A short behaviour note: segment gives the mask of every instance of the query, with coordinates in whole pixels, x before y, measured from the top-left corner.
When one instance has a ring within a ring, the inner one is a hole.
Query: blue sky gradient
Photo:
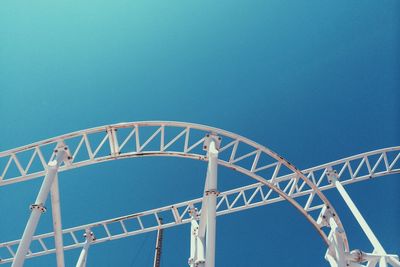
[[[395,0],[373,1],[260,1],[159,1],[153,0],[121,1],[6,1],[0,3],[0,115],[2,128],[0,150],[5,150],[76,130],[125,121],[156,120],[171,120],[193,122],[222,128],[245,136],[274,150],[302,169],[362,152],[400,144],[400,51],[400,3]],[[201,196],[206,168],[204,162],[171,158],[123,159],[74,170],[60,174],[61,197],[64,228],[158,207]],[[323,258],[326,248],[315,230],[288,202],[271,205],[217,218],[217,266],[328,266]],[[400,254],[400,231],[399,174],[346,187],[388,252]],[[87,266],[151,266],[155,239],[155,232],[92,246]],[[29,215],[28,207],[34,200],[42,179],[0,188],[0,242],[20,238]],[[166,230],[162,266],[186,266],[189,255],[189,225]],[[328,195],[340,213],[349,237],[351,248],[372,249],[335,191]],[[253,182],[247,178],[228,170],[220,170],[220,188],[228,188]],[[55,266],[55,255],[25,261],[27,266]],[[80,250],[66,251],[66,266],[74,266]],[[51,215],[46,214],[37,231],[44,232],[51,229]]]

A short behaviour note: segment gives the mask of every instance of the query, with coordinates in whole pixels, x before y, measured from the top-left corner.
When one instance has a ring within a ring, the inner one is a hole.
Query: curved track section
[[[191,222],[189,211],[193,206],[200,210],[202,198],[199,198],[168,206],[120,217],[71,228],[63,230],[65,243],[64,250],[82,247],[84,243],[83,233],[89,228],[94,232],[97,238],[94,244],[140,234],[156,230],[160,228],[167,228]],[[322,191],[334,188],[329,182],[326,174],[329,169],[337,170],[343,185],[355,183],[386,175],[400,173],[400,147],[391,147],[361,154],[304,170],[302,172]],[[218,196],[217,215],[223,215],[243,210],[279,202],[285,199],[279,195],[273,195],[273,190],[264,184],[259,182],[254,184],[223,192]],[[49,245],[54,238],[54,232],[37,235],[33,238],[33,242],[37,242],[36,248],[41,248],[36,251],[31,251],[27,257],[33,257],[55,253],[54,246]],[[15,254],[14,248],[19,245],[20,239],[0,244],[1,252],[4,257],[1,263],[11,262]],[[290,196],[298,201],[304,198],[307,202],[313,189],[306,189],[298,184]],[[276,176],[276,180],[283,182],[287,181],[289,186],[292,182],[296,175]],[[163,217],[163,225],[159,221],[159,217]]]
[[[178,122],[158,121],[141,122],[123,123],[84,130],[64,135],[0,153],[0,158],[4,163],[4,167],[0,169],[1,177],[1,186],[39,177],[45,174],[48,162],[55,157],[54,149],[61,144],[68,147],[68,158],[60,168],[60,172],[75,168],[111,160],[126,158],[149,156],[169,156],[190,158],[200,160],[207,161],[205,142],[207,136],[216,135],[221,139],[218,164],[240,172],[260,182],[296,207],[314,226],[326,243],[329,243],[327,236],[317,221],[319,213],[324,207],[328,207],[335,214],[334,208],[314,183],[292,164],[276,153],[265,147],[244,137],[219,129],[202,125]],[[303,206],[291,197],[298,187],[310,191],[308,200]],[[292,179],[287,183],[275,178],[285,175],[292,175]],[[336,223],[343,228],[339,216],[335,216]],[[344,232],[343,236],[347,247],[347,239]]]

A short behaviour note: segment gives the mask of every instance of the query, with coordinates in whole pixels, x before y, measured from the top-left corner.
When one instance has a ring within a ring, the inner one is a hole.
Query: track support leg
[[[339,182],[337,173],[333,169],[329,170],[327,174],[328,178],[335,186],[347,205],[357,221],[366,235],[376,251],[382,254],[386,254],[386,253],[383,247],[365,220],[347,192],[344,188],[342,184]]]
[[[65,267],[64,258],[63,240],[62,231],[61,215],[59,189],[58,180],[57,174],[53,182],[51,189],[51,201],[53,221],[54,236],[55,240],[56,257],[57,263],[57,267]]]
[[[215,252],[216,230],[216,208],[218,192],[217,189],[217,178],[218,156],[218,151],[221,138],[217,136],[208,134],[206,137],[204,144],[204,148],[208,153],[208,166],[201,211],[200,222],[197,224],[197,212],[192,208],[191,239],[191,257],[188,264],[192,267],[215,267]]]
[[[206,237],[206,258],[205,267],[215,267],[215,252],[216,230],[216,202],[218,193],[217,188],[217,170],[218,162],[217,164],[218,156],[218,151],[216,148],[215,141],[211,140],[208,152],[209,159],[207,181],[205,190],[205,194],[207,199],[206,206],[207,204],[207,218],[206,222],[207,226]]]
[[[47,210],[44,206],[45,203],[49,194],[50,189],[57,174],[59,167],[64,160],[66,154],[65,150],[67,150],[67,146],[58,146],[55,152],[55,160],[48,163],[47,172],[44,179],[39,192],[36,199],[35,203],[31,205],[31,212],[30,217],[26,226],[15,256],[12,267],[19,267],[23,266],[26,256],[29,250],[30,245],[35,231],[39,221],[41,214]]]
[[[360,212],[343,186],[339,181],[337,172],[331,168],[327,170],[327,176],[330,182],[333,183],[341,196],[350,210],[361,227],[363,231],[373,246],[375,251],[371,254],[365,253],[357,250],[350,252],[345,252],[344,255],[346,261],[350,262],[350,266],[358,266],[355,264],[362,262],[368,262],[367,266],[375,266],[379,263],[379,267],[387,267],[389,262],[393,266],[399,266],[400,264],[396,255],[388,255]],[[341,255],[338,259],[338,266],[340,267],[345,263],[340,262],[342,257]],[[331,222],[331,234],[335,234],[335,229]],[[331,243],[334,244],[335,242]]]
[[[198,210],[193,207],[192,206],[190,213],[192,217],[191,226],[191,241],[190,257],[188,262],[190,267],[204,267],[205,261],[204,248],[205,250],[204,238],[200,238],[198,234],[199,234],[199,226],[197,221],[198,217],[197,211]]]
[[[76,267],[84,267],[86,266],[88,251],[91,244],[96,239],[92,231],[89,230],[91,229],[86,229],[85,232],[84,236],[86,240],[85,241],[81,252],[77,262]]]
[[[325,206],[322,210],[320,215],[317,221],[321,226],[327,226],[331,229],[330,233],[328,237],[329,241],[330,241],[328,249],[326,253],[325,258],[330,264],[331,267],[347,267],[349,262],[346,257],[347,251],[343,237],[344,230],[336,224],[336,222],[333,218],[335,215],[330,208]]]

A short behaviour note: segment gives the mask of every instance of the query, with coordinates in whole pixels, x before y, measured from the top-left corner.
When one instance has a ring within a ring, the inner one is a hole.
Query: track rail
[[[189,210],[194,207],[199,209],[201,214],[201,198],[191,200],[164,207],[93,223],[63,230],[64,240],[66,241],[64,245],[65,250],[82,247],[84,243],[82,235],[86,229],[90,228],[95,234],[97,238],[94,244],[154,231],[160,228],[168,228],[190,222]],[[321,192],[335,187],[328,180],[326,174],[329,169],[337,170],[341,183],[345,185],[359,182],[386,175],[400,173],[400,147],[391,147],[357,155],[303,170],[302,172]],[[217,215],[224,215],[256,207],[267,205],[285,200],[282,196],[263,183],[259,182],[254,184],[223,192],[218,197]],[[281,190],[300,203],[305,201],[305,209],[309,212],[319,210],[309,206],[314,193],[313,188],[306,188],[302,183],[298,183],[298,178],[295,173],[276,177],[275,179],[279,185],[284,185]],[[34,236],[33,241],[37,243],[35,251],[30,251],[27,258],[55,253],[55,248],[51,244],[54,237],[54,232]],[[14,248],[18,246],[20,239],[0,244],[2,259],[1,263],[11,262],[15,254]],[[163,224],[158,220],[163,217]]]
[[[166,156],[190,158],[204,161],[208,161],[205,146],[206,136],[212,134],[221,138],[218,164],[240,172],[267,186],[280,196],[288,201],[306,217],[327,244],[329,244],[328,237],[317,221],[319,212],[315,212],[327,206],[336,214],[333,206],[313,182],[292,164],[282,157],[268,148],[239,135],[223,130],[203,125],[179,122],[161,121],[147,121],[116,124],[78,131],[6,151],[0,153],[0,162],[4,164],[0,168],[0,186],[24,181],[42,176],[46,173],[47,163],[55,157],[54,149],[62,145],[68,147],[68,159],[59,167],[59,172],[106,161],[127,158],[150,156]],[[289,195],[299,186],[304,190],[309,190],[309,201],[302,205]],[[283,182],[275,178],[284,175],[293,175],[291,184],[285,192]],[[339,216],[335,216],[336,223],[343,228]],[[343,236],[347,249],[348,247],[347,237],[344,231]]]

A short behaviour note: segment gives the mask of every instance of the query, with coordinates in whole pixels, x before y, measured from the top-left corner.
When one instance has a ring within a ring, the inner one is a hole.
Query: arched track
[[[5,168],[1,173],[3,178],[0,186],[45,175],[46,163],[53,159],[55,153],[50,153],[46,159],[43,149],[54,149],[61,142],[70,148],[70,160],[60,167],[61,172],[70,169],[105,161],[131,157],[156,156],[170,156],[190,158],[207,161],[206,152],[203,148],[205,138],[208,133],[219,136],[222,140],[218,164],[240,172],[266,185],[292,204],[311,222],[324,240],[328,243],[327,237],[316,220],[318,215],[317,211],[326,206],[335,212],[333,207],[326,198],[311,181],[302,174],[297,168],[273,151],[255,142],[241,136],[216,128],[196,124],[177,122],[155,121],[141,122],[123,123],[84,130],[60,136],[1,153],[0,157],[8,159]],[[299,184],[312,190],[309,200],[305,205],[301,205],[290,196]],[[291,174],[296,176],[287,191],[282,190],[281,182],[275,180],[282,174]],[[12,162],[16,166],[17,172],[15,176],[4,179]],[[23,153],[30,154],[29,160],[24,167],[18,157]],[[40,160],[42,170],[31,172],[32,162]],[[338,215],[335,220],[339,226],[343,227]],[[122,137],[121,131],[125,131],[126,135]],[[73,141],[77,143],[74,148]],[[343,237],[347,240],[344,232]]]
[[[73,242],[64,244],[64,249],[71,249],[78,248],[83,246],[82,232],[88,227],[96,233],[98,238],[94,243],[98,243],[153,231],[159,228],[167,228],[190,222],[190,218],[188,211],[191,205],[199,207],[202,199],[200,198],[164,207],[120,217],[80,226],[64,230],[63,233],[72,237]],[[311,179],[314,183],[319,185],[319,189],[323,191],[335,187],[327,181],[326,172],[329,168],[340,170],[341,182],[343,184],[355,183],[382,176],[400,173],[400,147],[393,147],[364,153],[304,170],[302,172],[309,177],[315,177]],[[260,206],[266,205],[285,200],[279,196],[273,197],[268,193],[272,191],[261,183],[257,183],[223,192],[219,196],[217,214],[222,215]],[[156,221],[154,224],[140,227],[139,221],[146,216],[151,216],[155,218],[161,214],[170,213],[173,219],[160,226]],[[0,247],[7,249],[9,256],[4,258],[2,263],[12,262],[14,252],[11,247],[18,245],[20,240],[16,240],[0,244]],[[110,235],[98,234],[115,222],[121,224],[121,231],[117,233],[111,233],[107,231]],[[54,232],[37,235],[32,239],[40,244],[48,243],[45,240],[54,238]],[[42,250],[29,254],[28,257],[34,257],[54,253],[56,248],[45,246]],[[300,198],[310,193],[309,190],[303,190],[299,188],[292,195],[293,198]],[[290,180],[294,178],[289,176],[277,177],[278,180]],[[359,173],[364,166],[370,172]],[[128,227],[134,223],[138,227]],[[367,161],[371,167],[369,170]],[[377,160],[372,162],[372,158]],[[378,166],[382,163],[381,167]]]
[[[219,197],[219,215],[237,211],[243,209],[268,204],[286,199],[304,214],[326,241],[326,235],[321,229],[322,225],[317,224],[315,217],[324,206],[332,206],[320,191],[331,188],[326,179],[326,170],[329,166],[337,169],[344,184],[363,180],[369,178],[399,172],[395,167],[399,157],[399,147],[375,151],[312,168],[301,172],[280,156],[268,149],[254,142],[240,136],[218,129],[200,125],[174,122],[139,122],[112,125],[76,132],[0,153],[0,157],[4,159],[6,163],[1,171],[2,181],[0,185],[5,185],[39,177],[45,173],[46,163],[52,158],[52,153],[48,153],[47,158],[45,151],[54,149],[58,143],[65,143],[70,149],[70,154],[72,158],[61,167],[60,171],[105,161],[128,157],[151,156],[174,156],[208,160],[202,148],[206,134],[215,134],[223,138],[220,150],[221,156],[219,164],[239,171],[259,181],[260,183],[222,193]],[[162,227],[167,227],[188,222],[187,213],[189,205],[199,203],[201,199],[197,199],[167,207],[125,217],[117,220],[121,225],[123,233],[116,236],[107,235],[104,239],[99,238],[97,242],[123,237],[129,235],[155,230],[159,225],[147,228],[142,226],[136,231],[130,231],[122,222],[131,219],[140,220],[140,216],[152,215],[156,218],[160,212],[172,212],[175,222],[167,223]],[[12,253],[11,245],[16,245],[18,241],[2,243],[0,247],[6,247]],[[51,253],[51,249],[47,248],[42,251],[29,256],[37,256],[43,254]],[[23,153],[30,155],[24,166],[20,158]],[[34,240],[40,241],[44,238],[48,238],[51,234],[35,236]],[[80,231],[81,227],[63,231],[74,236],[74,231]],[[75,242],[65,248],[73,248],[81,245],[74,237]],[[100,222],[100,226],[107,230],[107,224],[116,220]],[[13,176],[7,175],[13,164],[16,169]],[[295,198],[302,198],[307,201],[301,205]],[[390,160],[388,153],[398,153]],[[236,194],[234,200],[230,201],[228,196]],[[371,164],[371,157],[377,157],[375,162]],[[336,216],[338,225],[341,225],[339,218]],[[92,135],[97,135],[97,145],[95,139]],[[272,196],[273,190],[279,194]],[[364,165],[368,174],[364,173]],[[35,172],[30,170],[35,166]],[[345,178],[348,173],[349,180]],[[86,158],[80,154],[86,154]],[[40,162],[36,166],[34,162]],[[224,201],[226,205],[223,210]],[[359,160],[358,165],[354,165]]]

